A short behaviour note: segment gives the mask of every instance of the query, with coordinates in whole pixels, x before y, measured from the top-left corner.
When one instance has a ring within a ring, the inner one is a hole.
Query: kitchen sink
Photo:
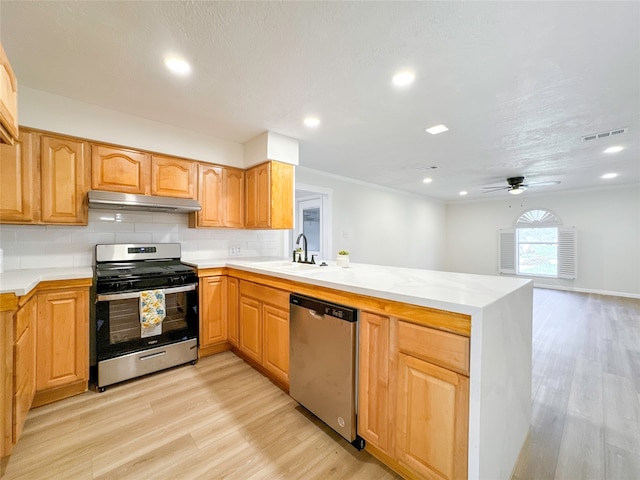
[[[280,261],[276,261],[272,262],[257,262],[252,265],[254,266],[262,268],[274,269],[284,271],[293,271],[312,270],[320,268],[318,264],[307,264],[294,262]]]

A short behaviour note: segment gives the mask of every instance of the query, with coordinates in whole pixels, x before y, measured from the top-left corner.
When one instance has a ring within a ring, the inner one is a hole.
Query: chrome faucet
[[[304,260],[301,261],[299,260],[300,263],[308,263],[315,264],[315,258],[314,260],[315,255],[312,255],[312,258],[310,262],[308,259],[308,254],[307,239],[304,233],[300,233],[296,241],[296,245],[299,245],[301,237],[303,240]]]

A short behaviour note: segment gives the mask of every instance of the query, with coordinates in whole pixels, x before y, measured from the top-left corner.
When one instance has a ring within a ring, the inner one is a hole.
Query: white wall
[[[2,225],[0,232],[0,245],[4,252],[4,270],[57,267],[84,266],[94,265],[95,244],[172,242],[181,243],[183,260],[228,258],[230,246],[240,246],[241,256],[281,256],[284,248],[283,244],[284,234],[280,231],[260,231],[213,229],[188,229],[188,214],[132,212],[100,210],[89,210],[89,226],[32,226]]]
[[[546,285],[571,290],[618,294],[640,297],[640,186],[633,185],[549,195],[531,195],[530,191],[516,198],[504,195],[492,200],[450,204],[446,208],[446,235],[447,243],[445,268],[450,271],[497,275],[498,253],[498,228],[511,228],[521,213],[532,208],[542,208],[550,210],[559,216],[565,226],[575,226],[578,234],[578,276],[576,280],[536,278],[535,285]]]
[[[343,249],[350,251],[351,262],[379,264],[438,270],[444,267],[444,247],[445,207],[443,203],[327,174],[298,166],[296,170],[296,183],[332,189],[332,245],[334,250],[329,259],[334,260],[338,250]]]
[[[238,167],[243,167],[243,144],[215,138],[215,131],[210,136],[96,106],[68,98],[21,86],[19,94],[19,121],[20,125],[93,140],[97,140],[206,162]]]

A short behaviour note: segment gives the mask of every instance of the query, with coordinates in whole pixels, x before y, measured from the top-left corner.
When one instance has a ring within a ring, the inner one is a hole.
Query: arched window
[[[515,220],[513,229],[500,229],[500,261],[499,272],[530,276],[542,276],[562,278],[576,278],[576,236],[574,228],[564,228],[561,221],[557,215],[547,209],[533,209],[524,212]]]

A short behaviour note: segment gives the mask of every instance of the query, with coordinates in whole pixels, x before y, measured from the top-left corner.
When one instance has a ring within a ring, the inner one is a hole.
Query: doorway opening
[[[302,247],[302,240],[298,246],[294,243],[302,232],[307,239],[308,258],[311,259],[311,255],[316,255],[316,264],[331,258],[331,190],[325,188],[308,185],[296,184],[295,197],[295,227],[292,231],[290,242],[292,249]]]

